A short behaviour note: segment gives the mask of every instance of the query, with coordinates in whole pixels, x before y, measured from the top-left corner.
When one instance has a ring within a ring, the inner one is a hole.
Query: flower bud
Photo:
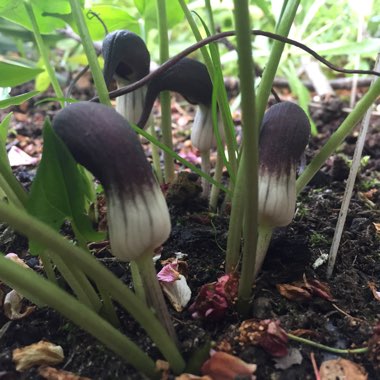
[[[97,177],[103,186],[106,194],[108,223],[112,252],[115,256],[124,261],[134,260],[147,252],[151,252],[168,238],[170,231],[170,218],[165,199],[153,175],[152,170],[136,135],[126,120],[113,109],[97,103],[79,102],[70,105],[58,113],[53,122],[53,128],[66,145],[77,162],[85,167]]]
[[[259,223],[268,227],[285,226],[292,221],[294,214],[296,202],[296,171],[297,165],[306,146],[309,138],[310,130],[310,122],[305,112],[296,104],[289,102],[283,102],[274,105],[268,109],[264,116],[260,135],[259,148],[260,165],[259,172]]]

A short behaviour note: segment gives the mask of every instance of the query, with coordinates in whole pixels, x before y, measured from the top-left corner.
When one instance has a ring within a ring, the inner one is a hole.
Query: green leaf
[[[35,78],[39,74],[45,70],[38,68],[29,67],[23,64],[11,61],[3,60],[0,63],[0,87],[13,87],[18,85],[29,81]]]
[[[10,166],[8,157],[6,149],[7,138],[10,121],[13,113],[12,112],[7,114],[0,124],[0,162],[3,167],[6,167],[11,172],[13,171],[12,170]]]
[[[89,9],[90,10],[98,15],[101,20],[105,23],[109,32],[120,29],[126,29],[138,34],[140,33],[140,28],[137,20],[128,13],[125,8],[123,8],[111,5],[95,5],[88,9],[84,10],[86,22],[92,39],[95,40],[103,40],[105,36],[105,31],[103,26],[97,18],[88,14]]]
[[[178,1],[166,0],[166,8],[168,28],[170,29],[180,22],[184,20],[184,15],[181,7]],[[145,7],[143,15],[147,30],[153,29],[157,29],[158,22],[157,21],[157,3],[156,5],[157,0],[145,0]],[[185,1],[186,3],[189,1]]]
[[[13,105],[19,105],[40,93],[39,91],[32,91],[27,93],[26,93],[12,97],[2,100],[0,100],[0,109],[6,108]]]
[[[36,77],[35,82],[35,89],[38,91],[43,92],[47,90],[51,82],[48,72],[45,70]]]
[[[142,15],[144,14],[145,6],[145,0],[134,0],[134,3],[140,14]]]
[[[68,0],[56,0],[52,1],[42,0],[30,0],[33,8],[39,29],[42,34],[47,34],[51,33],[57,29],[65,27],[65,23],[54,18],[48,16],[44,13],[54,13],[69,14],[71,10]],[[9,7],[0,12],[0,16],[8,20],[23,26],[28,30],[32,30],[32,26],[25,8],[23,1],[19,0],[14,2],[14,6],[9,8]]]
[[[0,15],[1,13],[5,13],[11,11],[12,11],[12,9],[16,8],[21,4],[23,0],[2,0],[0,3]]]
[[[93,12],[102,20],[107,27],[109,33],[110,32],[120,29],[127,29],[138,34],[141,31],[137,20],[133,17],[123,8],[111,5],[96,5],[83,10],[85,20],[90,33],[91,38],[94,40],[103,40],[106,32],[102,24],[99,19],[90,13]],[[62,20],[71,26],[76,33],[78,33],[77,26],[71,14],[45,13],[45,14]]]
[[[46,119],[43,131],[44,147],[42,158],[34,181],[32,185],[31,192],[27,205],[28,212],[58,231],[66,218],[70,221],[76,237],[83,247],[87,241],[96,241],[104,238],[104,234],[95,232],[88,217],[85,213],[87,200],[85,195],[88,191],[88,179],[81,174],[75,161],[63,143],[55,134],[51,126],[50,122]],[[38,253],[38,246],[32,243],[30,248],[34,253]]]

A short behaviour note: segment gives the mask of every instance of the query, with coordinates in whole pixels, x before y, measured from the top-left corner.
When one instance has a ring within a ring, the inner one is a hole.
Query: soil
[[[373,117],[364,152],[369,157],[357,180],[333,276],[326,279],[326,262],[316,268],[316,261],[328,253],[335,228],[349,168],[346,160],[351,157],[356,141],[356,133],[347,138],[338,151],[326,164],[300,196],[294,221],[288,226],[275,231],[264,265],[255,285],[249,318],[280,320],[282,328],[289,333],[304,330],[307,338],[322,344],[338,348],[354,348],[366,346],[380,317],[380,302],[368,286],[372,281],[380,289],[380,236],[374,224],[380,222],[380,118]],[[42,379],[36,368],[20,373],[16,372],[12,357],[12,349],[44,340],[63,346],[65,361],[57,367],[94,380],[139,379],[145,378],[86,333],[49,308],[38,308],[24,319],[9,321],[0,311],[0,326],[8,326],[0,331],[0,379]],[[192,292],[192,302],[203,284],[216,281],[223,273],[224,258],[228,229],[228,211],[221,215],[210,213],[197,190],[189,192],[180,183],[168,198],[173,226],[170,238],[163,246],[161,259],[172,258],[176,252],[184,252],[188,268],[187,280]],[[277,369],[275,359],[258,345],[240,344],[237,338],[242,319],[232,307],[220,322],[193,319],[187,308],[180,314],[171,309],[182,352],[186,359],[210,340],[215,349],[224,349],[248,362],[257,364],[257,380],[316,379],[310,357],[313,352],[317,364],[339,356],[317,348],[291,341],[289,347],[297,348],[302,356],[302,362],[285,369]],[[342,102],[335,108],[328,102],[313,115],[320,133],[311,139],[306,155],[308,162],[345,117],[341,110]],[[332,294],[333,301],[315,296],[303,301],[288,300],[280,294],[277,285],[301,281],[305,277],[309,280],[315,279],[326,283]],[[2,225],[0,236],[0,250],[6,253],[13,251],[25,257],[26,262],[36,270],[40,270],[38,259],[27,255],[27,241]],[[20,124],[16,134],[39,139],[42,123],[33,121],[55,111],[51,107],[35,108],[30,102],[26,110],[14,109],[27,115],[27,121]],[[136,323],[124,314],[120,312],[121,330],[155,359],[162,359],[159,353]],[[118,262],[109,254],[107,247],[97,254],[104,264],[125,282],[130,283],[129,271],[126,265]],[[374,362],[368,354],[342,356],[363,366],[372,380],[380,377],[380,362]],[[28,168],[18,168],[16,172],[23,183],[28,184],[34,173]],[[179,150],[187,146],[188,131],[185,127],[185,132],[176,132]],[[175,118],[186,117],[186,111]],[[194,177],[190,175],[190,182],[194,182]],[[36,111],[44,113],[38,117]],[[178,106],[173,112],[178,114]]]

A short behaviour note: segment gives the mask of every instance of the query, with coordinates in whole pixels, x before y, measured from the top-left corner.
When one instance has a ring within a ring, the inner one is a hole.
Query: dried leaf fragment
[[[64,359],[64,355],[62,347],[47,341],[40,341],[40,342],[27,346],[13,350],[12,359],[16,366],[16,370],[22,372],[36,365],[55,365],[61,363]]]
[[[303,302],[311,299],[313,297],[312,296],[309,291],[306,290],[299,286],[297,286],[290,284],[277,284],[276,287],[279,292],[281,295],[289,300],[297,302]]]
[[[207,375],[211,377],[211,379],[226,380],[233,380],[241,376],[250,375],[252,380],[257,378],[253,375],[257,368],[256,364],[249,364],[245,362],[237,357],[223,352],[215,352],[202,366],[201,371],[203,375]]]
[[[380,301],[380,293],[378,290],[377,292],[376,284],[373,282],[368,282],[368,285],[370,289],[371,290],[374,297],[377,301]]]
[[[45,379],[50,380],[92,380],[89,378],[76,375],[74,373],[57,369],[52,367],[40,367],[38,370],[39,375]]]
[[[304,302],[309,300],[316,296],[329,301],[334,301],[334,299],[329,288],[327,284],[315,279],[308,280],[304,274],[303,282],[299,281],[289,284],[277,284],[276,286],[280,294],[284,297],[292,301],[299,302]]]
[[[187,373],[184,373],[179,376],[176,377],[175,380],[214,380],[209,376],[199,376]]]
[[[380,234],[380,223],[373,223],[374,226],[377,234]]]
[[[241,345],[248,344],[255,344],[260,346],[271,355],[275,357],[279,357],[286,356],[288,352],[288,338],[286,333],[280,326],[280,321],[267,319],[265,320],[256,320],[252,319],[250,320],[243,321],[239,328],[240,335],[237,339]]]
[[[157,360],[156,363],[156,369],[159,373],[160,371],[160,379],[163,380],[167,380],[169,377],[170,364],[166,361],[162,360]]]
[[[340,358],[335,360],[329,360],[322,363],[320,367],[320,379],[323,380],[367,380],[368,376],[366,372],[363,367],[349,360]]]
[[[22,305],[24,297],[18,293],[14,290],[12,290],[6,294],[3,305],[3,309],[5,316],[11,320],[16,320],[21,319],[29,315],[35,310],[35,306],[27,306],[23,312],[22,310]]]

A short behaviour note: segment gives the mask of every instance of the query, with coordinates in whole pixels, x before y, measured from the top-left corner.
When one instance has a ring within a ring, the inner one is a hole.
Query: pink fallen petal
[[[158,280],[161,282],[173,282],[179,280],[180,276],[180,274],[178,271],[178,263],[179,262],[175,261],[166,265],[165,265],[157,275]]]
[[[32,157],[19,148],[15,146],[12,146],[8,152],[8,156],[9,162],[12,167],[16,166],[29,165],[33,165],[37,163],[39,159]]]
[[[190,151],[189,151],[185,153],[179,153],[180,156],[190,162],[194,164],[200,164],[201,162],[201,158],[194,153]]]

